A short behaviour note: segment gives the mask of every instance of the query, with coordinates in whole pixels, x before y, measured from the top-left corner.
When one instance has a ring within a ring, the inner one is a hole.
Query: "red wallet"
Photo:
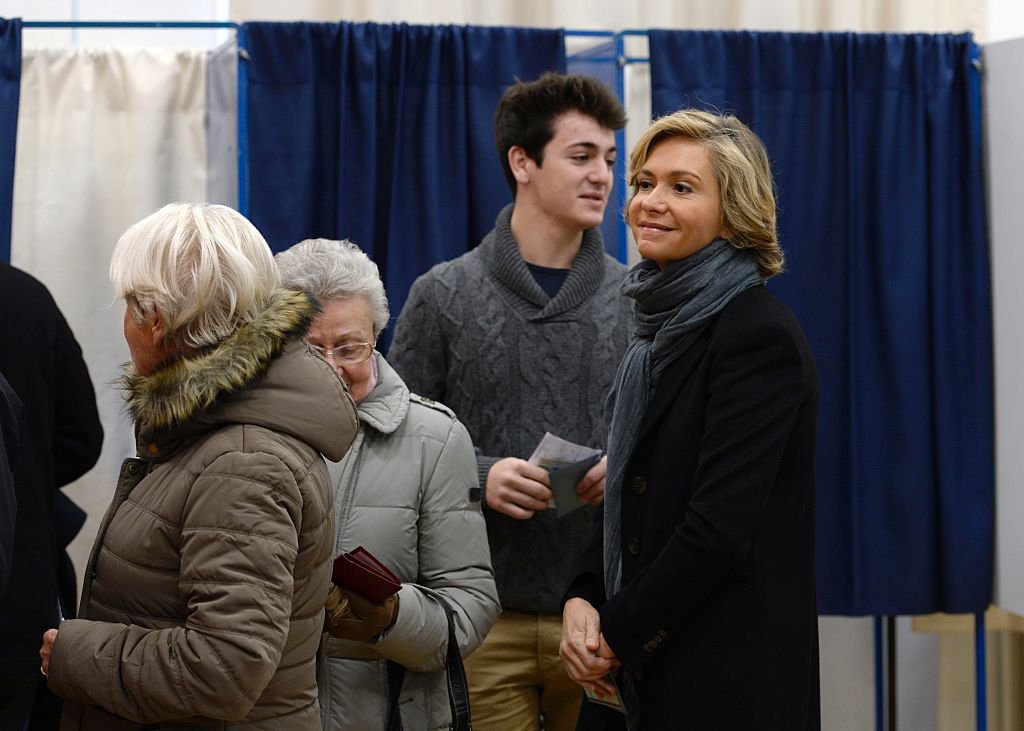
[[[380,602],[397,592],[401,586],[401,580],[372,554],[361,545],[349,552],[343,553],[334,559],[332,579],[333,583],[344,589],[349,589],[375,602]]]

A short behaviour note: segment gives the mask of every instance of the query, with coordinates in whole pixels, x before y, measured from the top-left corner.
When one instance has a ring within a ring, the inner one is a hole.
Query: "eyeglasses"
[[[322,357],[326,359],[331,358],[337,363],[341,363],[351,365],[356,365],[368,359],[373,352],[374,344],[369,342],[351,343],[338,346],[332,349],[327,349],[307,342],[307,344]]]

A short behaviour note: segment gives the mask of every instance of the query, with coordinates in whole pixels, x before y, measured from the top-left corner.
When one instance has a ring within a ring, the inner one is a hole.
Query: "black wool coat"
[[[21,402],[0,371],[0,598],[4,595],[13,557],[13,548],[17,507],[13,469],[18,454],[22,421],[22,407]]]
[[[616,596],[604,599],[601,532],[596,530],[567,595],[584,597],[600,610],[602,630],[637,693],[636,707],[641,729],[797,731],[820,728],[818,647],[814,569],[814,470],[818,385],[815,362],[796,318],[763,286],[738,294],[704,329],[696,344],[666,370],[653,395],[627,468],[621,504],[622,586]],[[579,728],[622,727],[621,715],[608,726],[598,721],[600,708],[586,703]]]
[[[58,625],[57,586],[58,556],[54,507],[56,489],[79,478],[93,466],[99,457],[103,436],[93,386],[80,347],[51,294],[42,283],[26,273],[0,261],[0,369],[23,405],[19,450],[14,468],[17,508],[12,564],[6,590],[0,598],[0,673],[37,673],[42,632]]]

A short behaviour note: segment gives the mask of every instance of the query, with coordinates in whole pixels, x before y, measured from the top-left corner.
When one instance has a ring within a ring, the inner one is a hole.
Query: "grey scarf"
[[[621,499],[626,468],[636,443],[649,400],[665,370],[695,342],[705,324],[742,291],[763,283],[753,252],[736,248],[724,239],[717,239],[706,247],[661,271],[653,261],[645,260],[631,269],[622,285],[622,294],[633,299],[637,323],[634,335],[619,366],[610,399],[613,408],[608,444],[609,457],[604,500],[604,564],[606,596],[610,598],[621,588]]]

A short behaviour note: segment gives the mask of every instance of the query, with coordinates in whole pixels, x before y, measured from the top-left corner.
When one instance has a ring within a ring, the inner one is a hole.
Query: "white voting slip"
[[[601,450],[573,443],[546,432],[528,460],[532,464],[547,468],[550,474],[551,488],[553,494],[551,507],[557,511],[559,517],[587,504],[576,492],[576,486],[590,468],[599,461],[602,455]]]

